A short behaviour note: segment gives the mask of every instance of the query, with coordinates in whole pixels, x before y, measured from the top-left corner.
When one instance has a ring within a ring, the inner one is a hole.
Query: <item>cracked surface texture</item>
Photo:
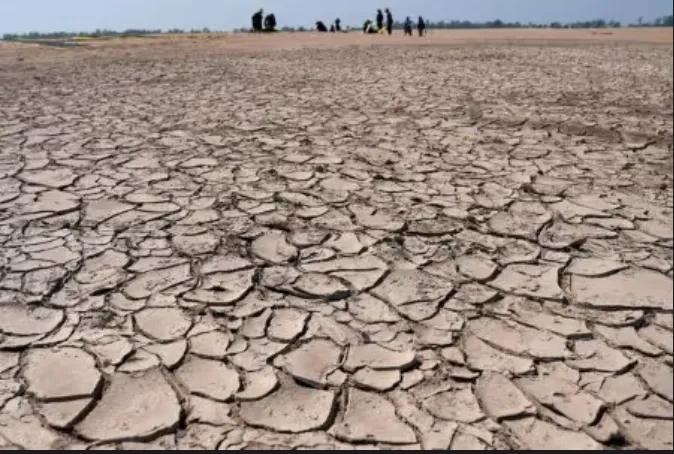
[[[672,324],[672,46],[621,41],[572,31],[602,42],[512,41],[505,47],[487,31],[481,45],[453,41],[452,34],[437,33],[424,42],[376,37],[295,35],[108,41],[71,49],[4,45],[0,53],[0,448],[55,449],[594,449],[617,448],[672,449]]]

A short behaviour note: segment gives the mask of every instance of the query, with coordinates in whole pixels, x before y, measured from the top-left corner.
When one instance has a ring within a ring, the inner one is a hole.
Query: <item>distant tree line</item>
[[[541,28],[561,29],[620,28],[624,25],[619,21],[599,19],[569,23],[553,22],[548,24],[512,22],[505,22],[499,19],[493,21],[479,22],[454,20],[450,21],[427,21],[428,29],[485,29]],[[211,33],[210,29],[205,27],[201,29],[184,30],[175,28],[165,30],[131,29],[120,31],[101,29],[91,32],[32,32],[21,34],[3,34],[3,40],[18,40],[92,38],[125,37],[188,33],[192,34],[203,33]],[[645,21],[640,17],[636,23],[627,24],[630,27],[674,27],[673,15],[665,15],[650,21]],[[284,26],[279,29],[286,32],[301,32],[314,30],[313,28]],[[394,29],[403,29],[403,22],[394,22]],[[346,27],[347,30],[360,30],[362,26],[358,25],[353,27]],[[235,32],[247,31],[247,29],[236,29]]]
[[[186,30],[175,28],[165,30],[159,29],[129,29],[122,31],[103,29],[98,29],[92,32],[67,32],[63,31],[55,32],[32,32],[20,34],[4,34],[2,40],[14,40],[23,39],[27,40],[46,39],[62,39],[85,38],[102,38],[125,37],[135,37],[166,34],[178,34],[189,33],[193,34],[202,33],[211,33],[210,29],[205,27],[201,29]]]

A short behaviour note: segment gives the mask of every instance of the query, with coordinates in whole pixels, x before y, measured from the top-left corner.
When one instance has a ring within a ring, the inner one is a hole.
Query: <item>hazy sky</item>
[[[328,23],[339,16],[344,24],[360,25],[378,7],[390,7],[395,17],[423,15],[431,20],[460,19],[481,21],[499,18],[504,21],[539,22],[587,20],[597,18],[613,19],[625,22],[635,22],[640,15],[647,19],[672,13],[672,0],[377,0],[146,0],[0,0],[0,34],[33,31],[85,31],[103,28],[120,30],[130,28],[156,29],[179,28],[186,29],[208,27],[212,29],[225,30],[241,27],[248,27],[253,10],[260,7],[275,12],[280,25],[311,25],[318,19]]]

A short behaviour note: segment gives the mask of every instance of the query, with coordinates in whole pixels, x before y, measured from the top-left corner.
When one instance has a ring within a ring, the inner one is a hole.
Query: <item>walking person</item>
[[[417,28],[419,36],[421,37],[424,35],[426,28],[426,24],[422,16],[419,16],[417,24]]]
[[[377,31],[380,31],[383,27],[384,21],[384,17],[382,12],[381,9],[379,9],[377,10],[376,19],[376,23]]]
[[[388,35],[392,35],[393,23],[393,18],[392,14],[388,8],[385,9],[386,17],[386,28]]]

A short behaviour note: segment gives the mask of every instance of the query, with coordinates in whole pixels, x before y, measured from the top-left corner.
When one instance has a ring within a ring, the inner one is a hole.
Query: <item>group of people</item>
[[[271,13],[265,16],[263,9],[259,9],[252,17],[252,32],[271,32],[276,30],[277,20],[276,22],[275,14]]]
[[[329,31],[334,33],[335,32],[341,32],[342,30],[341,25],[341,21],[338,17],[331,25]],[[321,21],[317,21],[316,24],[316,30],[319,32],[328,32],[328,28],[326,27],[325,23]]]
[[[394,21],[390,9],[386,8],[384,13],[378,8],[374,23],[370,20],[366,21],[363,26],[363,32],[367,34],[392,34]],[[407,36],[413,36],[413,23],[409,15],[404,22],[404,34]],[[426,29],[426,23],[422,16],[419,16],[416,26],[419,36],[423,36]]]
[[[391,35],[393,31],[394,20],[390,9],[386,8],[383,13],[381,9],[377,10],[374,24],[370,19],[366,21],[363,26],[363,32],[369,34],[386,34]],[[276,30],[277,23],[275,15],[271,13],[265,16],[262,8],[252,15],[252,32],[271,32]],[[413,36],[414,23],[408,15],[404,23],[404,34],[407,36]],[[416,26],[419,36],[423,36],[426,29],[426,24],[423,18],[419,15]],[[331,25],[329,31],[332,32],[342,32],[341,21],[338,17]],[[323,21],[316,21],[316,30],[319,32],[328,32],[328,28]]]
[[[408,16],[405,21],[403,29],[406,36],[413,36],[413,23],[409,16]],[[416,26],[418,33],[420,37],[424,35],[426,30],[426,25],[425,21],[422,16],[419,16],[417,22]]]

